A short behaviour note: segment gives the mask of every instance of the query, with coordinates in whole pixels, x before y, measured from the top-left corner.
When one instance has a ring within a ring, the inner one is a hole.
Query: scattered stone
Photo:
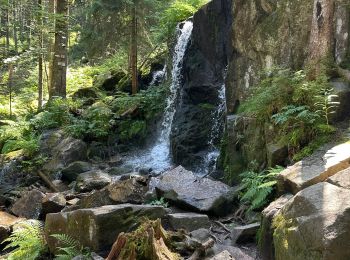
[[[241,250],[240,248],[232,246],[223,245],[219,244],[215,244],[213,248],[212,249],[212,255],[215,256],[225,251],[229,252],[229,254],[234,258],[232,259],[243,260],[253,260],[256,258],[252,257]]]
[[[127,232],[137,227],[143,217],[145,217],[152,220],[164,217],[166,213],[163,207],[146,205],[120,204],[122,205],[112,205],[89,209],[82,209],[70,212],[49,214],[46,217],[45,232],[48,239],[48,244],[51,252],[55,252],[58,245],[58,241],[49,235],[63,233],[68,235],[80,242],[84,246],[89,247],[93,250],[98,252],[102,250],[108,250],[121,232]]]
[[[305,188],[323,181],[342,170],[350,167],[350,141],[334,147],[328,150],[324,148],[319,150],[311,156],[282,171],[278,176],[278,189],[281,194],[291,192],[294,194]]]
[[[273,225],[275,226],[274,237],[275,253],[276,259],[292,260],[297,259],[321,259],[325,260],[344,259],[349,259],[350,253],[350,190],[338,187],[327,182],[323,182],[309,187],[296,194],[281,210],[273,220]]]
[[[75,187],[77,191],[82,192],[86,192],[91,191],[95,189],[100,189],[106,186],[111,183],[111,178],[108,174],[99,170],[93,171],[86,172],[79,175],[76,181],[76,183]]]
[[[196,230],[195,230],[191,232],[190,231],[190,236],[195,239],[202,243],[206,242],[211,236],[210,237],[210,233],[209,229],[201,228]]]
[[[243,243],[254,242],[258,231],[260,226],[260,223],[253,223],[251,224],[242,226],[234,227],[231,233],[231,237],[233,245]]]
[[[209,219],[207,215],[192,213],[176,213],[174,214],[169,214],[168,217],[170,225],[174,230],[184,229],[191,232],[191,231],[202,228],[208,228],[210,227],[210,223]]]
[[[344,170],[339,172],[331,177],[327,179],[327,183],[328,182],[339,187],[346,188],[346,189],[350,189],[350,167]]]
[[[0,211],[0,243],[6,239],[7,238],[8,238],[11,233],[13,225],[14,225],[19,222],[24,220],[23,218],[19,218],[9,214],[5,212]]]
[[[41,214],[42,210],[42,201],[45,195],[41,192],[38,190],[33,190],[26,193],[24,193],[22,197],[14,203],[14,204],[11,208],[11,212],[17,216],[22,217],[29,219],[38,219]]]
[[[209,259],[212,260],[235,260],[235,258],[233,258],[233,256],[226,250],[222,252],[211,258]]]
[[[267,207],[262,211],[262,218],[261,225],[259,249],[261,258],[264,260],[270,260],[274,259],[274,251],[273,238],[274,228],[272,224],[273,219],[283,207],[294,195],[289,194],[285,194],[273,202]]]
[[[61,171],[62,175],[62,179],[66,180],[70,182],[75,181],[79,175],[80,174],[92,170],[92,166],[89,162],[77,161],[70,164],[65,168]]]
[[[218,181],[214,181],[208,178],[199,178],[192,172],[185,169],[181,166],[178,167],[163,174],[160,178],[160,180],[156,187],[157,191],[164,198],[173,202],[179,206],[185,206],[201,212],[207,212],[218,215],[222,215],[231,211],[234,205],[234,189],[223,183]]]
[[[42,213],[45,217],[46,214],[52,213],[56,213],[61,211],[66,205],[66,200],[63,194],[61,193],[49,193],[45,195],[45,196],[42,200]]]
[[[125,203],[131,203],[140,204],[145,202],[145,196],[149,189],[148,186],[148,179],[144,177],[140,176],[130,176],[124,180],[118,180],[114,181],[106,187],[104,189],[92,192],[91,194],[81,199],[78,205],[82,208],[98,207],[106,205],[111,205]]]
[[[69,188],[67,184],[66,184],[61,180],[53,180],[52,182],[56,188],[60,191],[65,191],[69,190]]]
[[[67,205],[68,205],[72,206],[77,204],[80,200],[79,198],[75,198],[67,201]]]

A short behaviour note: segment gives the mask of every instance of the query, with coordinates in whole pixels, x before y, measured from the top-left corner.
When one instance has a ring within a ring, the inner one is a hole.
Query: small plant
[[[164,197],[162,197],[158,200],[154,200],[149,203],[149,205],[158,206],[162,206],[166,208],[170,207],[169,206],[169,203],[165,201]]]
[[[58,240],[58,241],[62,246],[57,249],[59,249],[58,253],[55,257],[56,260],[70,260],[74,258],[75,256],[82,255],[87,258],[89,257],[91,253],[89,249],[88,248],[84,248],[79,242],[68,235],[64,234],[52,234],[54,235],[50,235]]]
[[[276,176],[285,168],[278,166],[269,170],[258,173],[251,171],[244,172],[240,176],[242,180],[240,188],[241,192],[240,201],[249,205],[248,211],[251,211],[262,208],[264,206],[269,202],[269,197],[273,191],[276,184]]]
[[[36,221],[29,221],[20,223],[20,227],[13,232],[10,237],[3,241],[3,243],[10,243],[4,249],[14,249],[10,253],[7,259],[12,260],[24,260],[22,259],[30,260],[34,260],[36,259],[48,251],[47,244],[43,232],[43,226],[40,222]]]
[[[320,101],[315,103],[315,106],[320,110],[316,111],[321,115],[323,116],[326,121],[326,124],[329,125],[330,117],[330,115],[335,113],[335,109],[340,105],[340,102],[334,101],[334,99],[338,98],[338,95],[332,94],[334,92],[334,88],[327,87],[322,90],[321,95],[317,95],[320,100]]]

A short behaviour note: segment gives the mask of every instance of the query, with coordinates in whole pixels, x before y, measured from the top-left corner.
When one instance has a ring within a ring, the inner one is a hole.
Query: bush
[[[35,154],[39,149],[39,136],[34,133],[33,132],[28,122],[23,121],[21,122],[13,122],[8,125],[0,127],[0,143],[1,153],[5,154],[14,151],[23,150],[23,154],[27,156],[31,156]]]
[[[178,23],[183,21],[187,19],[193,15],[201,6],[208,2],[208,0],[175,0],[165,11],[162,15],[160,22],[160,38],[166,38],[170,37],[173,33]]]
[[[316,139],[324,141],[326,137],[333,133],[328,127],[328,131],[320,131],[322,127],[329,124],[329,117],[339,103],[332,100],[336,95],[332,95],[332,90],[329,85],[327,76],[322,75],[315,79],[309,80],[303,71],[292,72],[291,70],[278,69],[274,69],[262,77],[261,83],[255,88],[251,95],[239,108],[238,112],[245,115],[255,117],[263,123],[274,124],[276,128],[275,142],[288,146],[291,157],[292,157],[305,147]],[[302,154],[309,154],[304,152],[293,158],[300,159]],[[308,147],[313,151],[315,147]]]
[[[111,109],[107,105],[102,102],[97,102],[90,107],[83,111],[82,115],[78,118],[73,120],[72,124],[66,127],[67,132],[75,137],[80,138],[104,138],[109,135],[111,130],[115,123],[113,119],[113,113]]]
[[[284,168],[279,166],[274,168],[269,169],[269,170],[258,173],[252,171],[248,171],[240,174],[242,181],[240,187],[241,194],[240,197],[241,202],[249,205],[248,211],[251,211],[263,208],[265,206],[270,202],[269,197],[274,190],[276,183],[276,177]]]
[[[72,123],[73,117],[70,111],[75,109],[80,106],[76,103],[70,100],[60,98],[56,98],[47,103],[45,110],[35,115],[33,119],[31,119],[31,123],[34,128],[40,131],[47,129],[51,129],[60,127]]]

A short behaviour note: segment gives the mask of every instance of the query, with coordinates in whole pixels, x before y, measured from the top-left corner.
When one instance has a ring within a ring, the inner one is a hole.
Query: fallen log
[[[39,171],[37,173],[38,175],[43,181],[52,191],[56,192],[60,192],[60,191],[52,182],[43,172]]]

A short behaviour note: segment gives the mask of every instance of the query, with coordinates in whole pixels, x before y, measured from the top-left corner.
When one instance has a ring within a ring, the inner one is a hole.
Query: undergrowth
[[[277,184],[276,178],[279,173],[285,168],[278,166],[277,167],[268,169],[268,170],[260,172],[249,171],[243,172],[240,176],[242,179],[240,186],[240,199],[241,203],[248,205],[248,211],[251,211],[260,209],[267,205],[270,201],[269,199],[275,188],[276,182]]]
[[[294,72],[288,69],[283,69],[277,68],[263,75],[260,85],[256,86],[250,97],[240,105],[238,112],[247,116],[253,117],[265,124],[273,124],[277,130],[275,135],[274,142],[287,146],[289,151],[290,158],[297,159],[301,159],[304,155],[308,155],[329,139],[329,137],[335,132],[335,128],[330,125],[332,115],[339,104],[336,100],[337,96],[333,94],[333,90],[330,85],[328,77],[324,74],[312,80],[308,79],[304,71],[300,71]]]

